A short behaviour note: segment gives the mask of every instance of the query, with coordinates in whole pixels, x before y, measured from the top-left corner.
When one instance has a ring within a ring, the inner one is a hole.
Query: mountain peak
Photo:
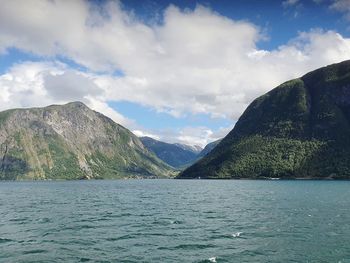
[[[197,154],[201,152],[204,149],[201,146],[197,145],[189,145],[180,143],[176,143],[174,144],[181,148],[185,150],[187,150]]]
[[[0,179],[68,179],[91,178],[118,178],[134,176],[158,176],[162,177],[172,174],[172,169],[153,154],[146,150],[140,140],[127,129],[117,124],[105,116],[90,109],[81,102],[74,102],[63,105],[53,105],[43,108],[19,109],[0,112]]]
[[[88,109],[88,107],[87,105],[80,101],[72,101],[74,102],[70,102],[62,106],[68,106],[83,107],[87,107]]]

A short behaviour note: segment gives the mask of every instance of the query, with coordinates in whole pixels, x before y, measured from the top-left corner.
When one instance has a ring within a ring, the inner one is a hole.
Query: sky
[[[299,77],[311,70],[334,63],[350,59],[350,0],[298,0],[272,1],[250,0],[242,1],[220,0],[164,0],[93,1],[75,0],[0,0],[0,110],[21,107],[36,107],[79,101],[111,118],[140,136],[150,136],[158,140],[204,146],[208,143],[225,136],[232,128],[246,108],[254,99],[289,79]]]

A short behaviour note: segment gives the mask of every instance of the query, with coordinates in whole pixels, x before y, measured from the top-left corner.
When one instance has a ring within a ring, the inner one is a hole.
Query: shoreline
[[[185,181],[189,180],[191,181],[195,180],[216,181],[226,181],[230,180],[235,181],[243,180],[252,181],[350,181],[350,178],[319,178],[321,177],[313,178],[301,178],[303,177],[297,178],[174,178],[167,178],[161,177],[163,178],[109,178],[103,179],[99,178],[85,179],[41,179],[28,180],[24,179],[18,180],[0,180],[0,184],[2,182],[76,182],[87,181],[85,182],[92,181],[110,181],[141,180],[180,180]]]

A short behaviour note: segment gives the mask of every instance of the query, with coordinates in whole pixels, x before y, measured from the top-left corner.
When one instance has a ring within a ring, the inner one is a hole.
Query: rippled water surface
[[[255,262],[350,262],[350,182],[346,181],[217,181],[195,180],[191,181],[173,180],[119,180],[111,181],[32,182],[0,182],[0,262]]]

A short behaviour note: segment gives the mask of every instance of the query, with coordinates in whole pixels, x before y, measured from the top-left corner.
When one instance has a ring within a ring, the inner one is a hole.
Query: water
[[[346,181],[217,181],[195,180],[191,181],[173,180],[121,180],[115,181],[19,182],[0,182],[0,262],[178,262],[344,262],[350,262],[350,182]]]

